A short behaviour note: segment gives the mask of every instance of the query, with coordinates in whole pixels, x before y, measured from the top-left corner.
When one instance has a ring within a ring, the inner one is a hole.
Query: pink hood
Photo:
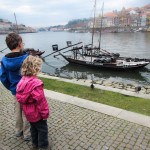
[[[35,76],[30,76],[32,77],[28,76],[23,76],[19,83],[18,83],[16,91],[17,91],[17,96],[20,92],[20,94],[18,98],[20,99],[20,103],[24,104],[25,103],[26,103],[29,98],[29,97],[31,93],[35,88],[39,86],[43,86],[43,85],[42,81]]]

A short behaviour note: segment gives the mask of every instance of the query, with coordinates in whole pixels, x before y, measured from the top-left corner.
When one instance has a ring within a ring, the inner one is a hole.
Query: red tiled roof
[[[4,22],[0,22],[1,25],[10,25],[10,23]]]
[[[146,4],[148,5],[142,6],[145,8],[150,8],[150,4]]]
[[[130,11],[134,9],[135,8],[128,8],[125,10]]]
[[[76,27],[84,27],[88,24],[86,23],[79,23],[74,26]]]
[[[109,13],[105,13],[104,16],[105,17],[117,17],[117,14],[116,14],[112,12],[107,12]]]

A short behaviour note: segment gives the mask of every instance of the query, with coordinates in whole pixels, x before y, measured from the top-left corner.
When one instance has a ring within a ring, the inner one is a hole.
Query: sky
[[[14,14],[15,13],[18,25],[19,24],[24,24],[25,26],[38,27],[45,27],[57,25],[64,25],[68,23],[68,21],[76,19],[88,18],[93,17],[94,11],[94,4],[95,0],[0,0],[0,18],[2,19],[6,19],[14,23],[15,23],[15,19]],[[110,12],[114,10],[121,10],[124,6],[125,8],[136,7],[141,7],[145,5],[150,4],[150,0],[101,0],[97,0],[96,3],[96,15],[100,14],[101,12],[101,8],[104,1],[104,13],[106,12]]]

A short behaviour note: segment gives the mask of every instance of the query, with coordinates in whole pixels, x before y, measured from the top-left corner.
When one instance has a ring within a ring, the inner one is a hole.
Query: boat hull
[[[123,66],[119,65],[121,66],[114,64],[116,63],[93,63],[89,61],[85,61],[71,58],[72,57],[67,57],[63,55],[62,55],[64,58],[65,59],[70,63],[81,65],[88,66],[88,67],[104,69],[108,69],[111,70],[109,69],[116,70],[130,70],[139,69],[144,67],[149,64],[149,62],[145,62],[134,65],[125,65]]]

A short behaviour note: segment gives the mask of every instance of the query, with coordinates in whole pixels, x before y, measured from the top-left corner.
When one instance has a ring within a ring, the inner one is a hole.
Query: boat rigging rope
[[[3,49],[0,51],[1,52],[2,52],[7,49],[7,47]]]
[[[54,69],[55,69],[55,70],[57,73],[57,75],[58,73],[60,78],[60,73],[61,73],[68,77],[69,78],[73,78],[71,76],[63,72],[59,72],[61,71],[56,67],[49,64],[47,63],[49,62],[44,61],[45,64],[50,67]],[[55,72],[55,74],[56,74],[56,73]]]
[[[64,60],[59,59],[61,58],[55,56],[55,58],[60,60],[61,62],[65,63],[65,65],[69,64]]]
[[[61,51],[70,47],[81,44],[83,42],[79,42],[79,43],[74,44],[66,47],[53,52],[43,57],[44,58],[45,58],[53,54]]]

